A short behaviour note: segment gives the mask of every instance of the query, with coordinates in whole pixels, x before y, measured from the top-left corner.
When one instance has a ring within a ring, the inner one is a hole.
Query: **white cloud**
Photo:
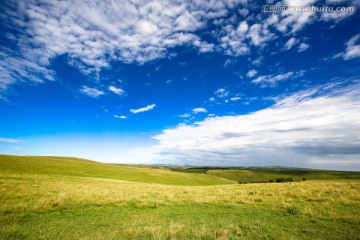
[[[241,21],[237,26],[235,25],[229,24],[220,29],[217,34],[219,43],[218,50],[223,51],[226,55],[237,56],[242,56],[250,53],[250,48],[248,44],[246,39],[248,30],[249,27],[247,22],[245,21]]]
[[[25,142],[23,140],[15,139],[5,138],[1,138],[0,136],[0,142],[11,143],[18,143]]]
[[[256,66],[260,66],[261,64],[264,59],[264,57],[262,56],[252,61],[251,63]]]
[[[345,60],[349,60],[351,59],[360,57],[360,45],[359,41],[360,37],[360,34],[358,34],[354,36],[346,43],[346,51],[342,55],[344,59]]]
[[[179,46],[188,46],[196,49],[201,53],[219,51],[226,55],[237,56],[249,55],[251,51],[263,49],[268,43],[281,36],[295,34],[314,21],[338,21],[352,15],[320,15],[313,12],[286,12],[270,14],[249,14],[248,1],[244,0],[222,0],[207,2],[186,0],[182,1],[175,1],[109,0],[72,1],[68,0],[51,2],[44,0],[29,0],[25,1],[8,1],[2,9],[1,18],[1,24],[4,29],[12,29],[11,33],[4,33],[13,47],[11,51],[2,47],[0,53],[0,90],[7,89],[10,85],[20,82],[42,82],[55,79],[55,73],[51,68],[52,61],[60,56],[64,56],[68,59],[68,63],[79,69],[82,73],[100,79],[101,69],[109,68],[112,61],[117,61],[142,64],[149,61],[174,55],[172,49]],[[215,27],[209,32],[215,40],[211,43],[206,41],[200,32],[210,25]],[[307,1],[284,1],[285,5],[293,6],[306,5],[313,5],[317,0]],[[241,21],[234,16],[233,11],[238,11],[242,16]],[[355,51],[357,45],[349,46],[349,54]],[[345,57],[351,59],[354,54]],[[350,1],[357,6],[356,1]]]
[[[260,84],[264,87],[269,86],[275,86],[277,82],[281,81],[294,77],[294,72],[291,71],[283,74],[273,75],[264,75],[260,76],[253,80],[251,82],[255,84]]]
[[[249,70],[246,75],[246,76],[250,78],[255,76],[258,72],[257,70],[253,69],[251,70]]]
[[[244,20],[240,22],[233,21],[223,21],[222,29],[216,29],[213,31],[217,37],[219,42],[217,49],[223,51],[225,54],[235,56],[242,56],[247,55],[252,51],[257,51],[263,49],[268,44],[279,37],[286,36],[293,36],[304,29],[308,25],[321,21],[332,21],[336,23],[352,15],[347,13],[334,14],[320,13],[309,11],[287,11],[269,14],[260,13],[256,15],[248,15],[248,12],[243,11]],[[276,4],[285,5],[293,7],[300,6],[312,6],[319,1],[315,0],[300,1],[294,0],[288,0],[284,1],[274,1],[270,4]],[[299,40],[294,37],[290,37],[284,47],[285,50],[289,50],[299,43]],[[307,44],[305,43],[298,47],[299,52],[306,50]],[[351,2],[355,4],[356,0]]]
[[[200,19],[198,19],[198,15],[187,11],[186,11],[177,17],[174,24],[175,24],[175,29],[178,31],[194,31],[203,27],[204,27],[204,22],[200,21]]]
[[[240,22],[238,26],[236,31],[241,35],[246,34],[249,28],[249,27],[246,21],[241,21],[243,22]]]
[[[321,21],[331,21],[337,23],[355,13],[355,11],[349,12],[323,12],[319,13],[310,11],[286,11],[277,13],[267,14],[248,15],[246,11],[239,12],[245,19],[237,25],[236,21],[235,22],[225,22],[221,30],[213,30],[217,33],[219,44],[218,49],[221,49],[225,54],[235,56],[241,56],[249,54],[252,51],[257,51],[262,49],[268,44],[274,40],[285,35],[293,36],[304,29],[308,25]],[[301,1],[295,0],[286,0],[284,1],[273,1],[267,4],[276,4],[294,7],[303,6],[315,6],[318,1],[314,0]],[[284,49],[289,50],[299,43],[298,39],[291,37],[285,45]],[[299,52],[306,50],[308,45],[305,42],[298,47]],[[354,6],[359,6],[358,1],[354,0],[347,4],[349,5]]]
[[[82,89],[81,87],[80,92],[82,92],[82,93],[94,98],[96,98],[104,94],[104,92],[95,88],[91,88],[86,86],[82,86]]]
[[[291,33],[295,33],[303,29],[307,24],[311,24],[315,21],[317,16],[315,12],[297,11],[285,11],[280,14],[278,21],[274,22],[276,27],[280,32],[285,33],[289,32]],[[285,5],[293,7],[296,6],[310,6],[314,4],[317,0],[300,1],[301,2],[294,0],[286,0]]]
[[[121,95],[125,93],[125,91],[123,89],[112,86],[109,86],[109,90],[118,95]]]
[[[228,96],[229,94],[229,92],[224,88],[220,88],[216,90],[215,93],[214,93],[217,98],[224,98]]]
[[[309,44],[304,43],[300,43],[298,48],[298,52],[302,52],[308,49],[309,48]]]
[[[296,38],[293,37],[289,39],[285,44],[285,50],[289,50],[295,45],[299,42],[298,41]]]
[[[135,114],[148,111],[152,110],[157,106],[154,104],[150,104],[152,105],[148,105],[144,107],[136,109],[130,109],[130,113],[131,111],[134,115]]]
[[[233,97],[229,99],[232,101],[237,101],[241,99],[240,97]]]
[[[238,97],[238,94],[229,93],[231,92],[225,88],[227,87],[223,87],[216,90],[213,95],[209,100],[210,104],[217,104],[222,105],[230,102],[231,101],[237,101],[241,99],[241,98]],[[257,71],[255,70],[250,70],[247,75],[248,76],[252,76],[252,74],[257,74]]]
[[[20,68],[28,75],[32,75],[39,80],[53,78],[53,72],[47,69],[51,64],[52,60],[59,56],[66,56],[69,62],[87,75],[91,74],[98,79],[101,69],[110,67],[110,61],[135,62],[142,63],[171,55],[169,50],[177,46],[185,45],[197,48],[200,53],[214,51],[214,44],[208,43],[195,33],[217,18],[227,17],[228,13],[244,2],[243,0],[219,1],[205,4],[201,2],[185,1],[154,1],[106,0],[72,1],[68,0],[51,2],[44,0],[29,0],[27,1],[10,1],[2,7],[1,22],[5,29],[13,29],[14,34],[7,34],[8,38],[18,49],[17,55],[20,56],[11,60],[21,62],[19,64],[6,66],[4,75],[7,80],[2,80],[0,87],[4,88],[18,81],[16,70]],[[0,59],[5,67],[11,58],[6,56],[5,59]],[[41,72],[46,76],[36,76]]]
[[[248,37],[250,38],[251,42],[252,45],[261,47],[265,46],[265,43],[275,38],[275,35],[269,30],[267,25],[265,24],[260,24],[256,23],[251,26],[249,30]]]
[[[238,11],[239,13],[242,17],[246,17],[249,13],[249,10],[245,8],[244,8],[242,9],[241,9]]]
[[[155,137],[159,142],[155,148],[160,159],[162,158],[171,159],[175,162],[184,164],[205,165],[279,165],[360,170],[360,140],[358,136],[360,129],[360,83],[356,82],[346,87],[339,84],[329,85],[305,91],[280,99],[271,107],[247,115],[229,116],[210,118],[192,125],[180,125],[174,128],[163,130],[163,132]]]
[[[43,80],[52,81],[55,79],[55,75],[54,71],[48,69],[37,64],[36,62],[25,59],[21,56],[11,50],[0,47],[0,91],[6,90],[12,84],[26,80],[33,83],[42,83],[45,81]]]
[[[127,118],[127,116],[121,115],[114,115],[114,118],[125,119]]]
[[[186,118],[191,117],[191,114],[187,113],[179,115],[178,116],[182,118]]]
[[[137,28],[139,32],[145,35],[154,34],[158,29],[157,25],[156,25],[149,21],[145,20],[140,20],[137,24]]]
[[[192,112],[196,114],[201,113],[205,113],[208,111],[204,108],[200,107],[198,108],[196,108],[192,109]]]

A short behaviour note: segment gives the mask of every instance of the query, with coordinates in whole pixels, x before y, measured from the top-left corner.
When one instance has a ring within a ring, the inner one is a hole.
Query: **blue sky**
[[[359,1],[325,0],[287,1],[250,1],[242,0],[220,1],[132,1],[122,0],[55,1],[37,0],[21,1],[5,0],[0,9],[0,153],[23,155],[54,155],[82,157],[104,162],[129,163],[152,163],[243,166],[278,165],[345,170],[360,170],[360,81],[360,26]],[[305,11],[261,12],[265,5],[293,7],[333,7],[333,11]]]

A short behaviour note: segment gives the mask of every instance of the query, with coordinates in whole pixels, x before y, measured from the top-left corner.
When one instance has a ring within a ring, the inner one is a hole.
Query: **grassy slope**
[[[0,239],[360,239],[360,181],[353,180],[339,181],[311,181],[275,184],[251,184],[241,185],[237,184],[206,186],[179,186],[123,181],[124,177],[146,181],[158,179],[149,174],[157,173],[163,177],[170,176],[161,174],[174,174],[184,183],[198,183],[196,176],[188,173],[178,173],[170,171],[107,165],[76,159],[52,158],[23,158],[7,156],[0,156]],[[191,177],[185,181],[183,174]],[[168,183],[174,180],[161,179]]]
[[[360,172],[350,172],[334,171],[312,170],[290,169],[278,170],[268,169],[261,169],[261,170],[254,168],[255,169],[243,170],[208,170],[207,173],[208,174],[236,181],[245,183],[254,182],[265,182],[270,180],[274,180],[278,178],[292,178],[296,181],[300,181],[304,178],[307,180],[352,180],[360,180]]]
[[[21,174],[2,173],[0,177],[0,238],[7,239],[358,239],[360,230],[360,181],[312,181],[276,184],[261,184],[202,186],[175,186],[122,181],[118,180],[54,175]]]
[[[0,172],[13,173],[33,173],[40,174],[63,175],[70,176],[93,177],[122,180],[142,182],[167,184],[178,185],[205,185],[228,184],[235,183],[234,181],[220,178],[219,177],[206,174],[199,174],[197,173],[191,174],[158,169],[142,168],[131,167],[129,166],[104,164],[92,161],[76,158],[58,157],[20,156],[0,155]]]

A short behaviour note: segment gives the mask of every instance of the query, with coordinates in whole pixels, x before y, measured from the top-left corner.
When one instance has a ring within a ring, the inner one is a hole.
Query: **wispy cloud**
[[[235,104],[233,103],[242,99],[244,100],[247,98],[240,97],[242,94],[237,93],[233,91],[228,90],[229,87],[222,87],[218,89],[213,93],[213,95],[204,103],[208,103],[210,106],[217,105],[225,105],[230,104],[232,105]],[[247,74],[249,76],[256,76],[257,72],[255,69],[251,69],[253,70],[249,70]]]
[[[228,91],[224,88],[221,88],[217,89],[214,93],[214,95],[218,98],[224,98],[228,96],[229,95],[229,91]]]
[[[256,84],[260,84],[261,87],[274,87],[279,81],[283,81],[292,78],[299,77],[304,75],[304,71],[299,71],[294,73],[294,72],[291,71],[286,73],[275,75],[263,75],[259,76],[251,81],[252,83]]]
[[[251,50],[249,44],[247,43],[247,39],[249,27],[247,21],[242,21],[237,25],[233,23],[227,25],[219,30],[218,29],[219,43],[220,41],[219,49],[225,53],[226,55],[237,56],[241,56],[249,54]]]
[[[230,96],[230,92],[229,91],[226,87],[223,87],[218,89],[212,94],[214,95],[210,97],[208,101],[213,104],[223,104],[225,101],[225,103],[229,101],[227,98]],[[205,102],[207,102],[206,100]]]
[[[192,109],[192,112],[196,114],[201,113],[205,113],[208,111],[206,109],[202,107],[200,107]]]
[[[340,12],[320,12],[322,13],[300,11],[286,12],[281,12],[269,14],[260,13],[254,16],[253,14],[248,15],[248,9],[246,8],[239,10],[240,15],[242,12],[244,20],[240,22],[232,21],[231,18],[221,22],[223,24],[221,29],[215,29],[214,31],[220,44],[216,47],[225,53],[225,54],[235,56],[242,56],[247,55],[255,51],[262,50],[267,45],[273,41],[285,35],[293,36],[304,29],[308,25],[310,25],[316,22],[332,22],[336,24],[345,19],[353,15],[356,11]],[[293,0],[287,0],[285,1],[268,1],[272,4],[278,4],[286,6],[311,6],[320,1],[314,0],[301,1]],[[289,50],[299,43],[299,39],[292,37],[285,43],[284,50]],[[356,0],[347,1],[347,4],[353,6],[359,6],[358,1]],[[299,45],[298,51],[301,52],[305,50],[307,45],[306,43]],[[333,2],[328,4],[335,4]]]
[[[125,93],[125,91],[123,89],[112,86],[109,86],[109,90],[114,93],[118,95],[121,95]]]
[[[0,142],[11,143],[20,143],[25,142],[23,140],[15,139],[5,138],[1,138],[0,136]]]
[[[130,113],[131,111],[134,115],[135,114],[148,111],[152,110],[157,106],[154,104],[150,104],[152,105],[147,105],[146,107],[142,107],[137,109],[130,109]]]
[[[2,91],[6,90],[9,86],[17,82],[27,81],[33,83],[41,83],[45,81],[51,81],[55,80],[55,75],[54,71],[50,70],[45,67],[41,66],[35,62],[27,59],[15,52],[6,48],[0,47],[0,96]]]
[[[289,50],[296,46],[297,44],[297,52],[302,52],[308,49],[310,45],[304,42],[300,42],[300,40],[293,37],[291,38],[285,43],[284,50]]]
[[[191,114],[187,113],[183,114],[177,116],[183,118],[187,118],[191,117]]]
[[[300,43],[298,47],[298,52],[302,52],[306,50],[310,47],[310,45],[306,43]]]
[[[346,43],[346,51],[340,55],[345,59],[343,60],[349,60],[351,59],[360,57],[360,41],[359,43],[360,38],[360,34],[358,34],[354,36]]]
[[[81,90],[80,88],[80,92],[81,92],[86,95],[90,97],[96,98],[104,94],[104,92],[95,88],[91,88],[86,86],[82,86]]]
[[[201,53],[217,51],[226,55],[241,56],[249,54],[253,51],[262,50],[267,44],[284,35],[293,35],[301,31],[304,27],[317,21],[334,21],[335,23],[348,17],[353,13],[330,14],[326,13],[302,12],[293,12],[266,14],[260,13],[249,14],[249,5],[247,0],[218,0],[214,5],[206,2],[185,0],[180,3],[176,1],[150,1],[146,2],[125,0],[100,1],[96,0],[82,1],[75,1],[66,0],[54,3],[44,0],[13,1],[5,0],[6,4],[2,4],[1,25],[6,31],[7,40],[15,47],[11,51],[1,48],[0,63],[1,70],[0,81],[0,90],[20,81],[30,81],[41,82],[55,79],[55,74],[50,68],[52,61],[60,56],[66,56],[69,63],[80,70],[83,74],[92,76],[98,80],[102,69],[110,67],[112,61],[119,61],[127,63],[143,63],[173,55],[172,50],[178,46],[186,46],[196,49]],[[358,56],[357,45],[349,43],[344,59],[349,59]],[[210,32],[214,41],[210,44],[199,31],[211,25],[215,28]],[[282,4],[293,6],[315,4],[315,0],[299,2],[286,1]],[[286,48],[291,49],[296,42],[295,38],[290,38]],[[242,16],[243,20],[239,22],[233,14],[237,10]],[[298,51],[304,51],[307,45],[301,45]],[[357,1],[353,0],[349,3],[356,5]]]
[[[257,70],[253,69],[252,69],[248,71],[246,75],[247,77],[251,78],[255,76],[258,72]]]
[[[360,130],[360,115],[358,110],[360,106],[360,83],[356,82],[348,86],[343,86],[339,84],[327,85],[295,94],[278,100],[272,107],[246,115],[228,116],[207,119],[194,125],[180,125],[175,128],[165,130],[154,138],[160,142],[156,147],[159,156],[183,163],[215,165],[281,165],[360,170],[360,140],[357,135]]]
[[[295,45],[298,43],[298,39],[297,39],[293,37],[289,39],[285,44],[285,50],[289,50]]]
[[[126,117],[128,116],[120,115],[114,115],[115,118],[124,119],[128,118]]]
[[[242,99],[239,97],[233,97],[229,99],[232,101],[237,101]]]
[[[16,65],[22,67],[29,75],[35,70],[39,72],[45,72],[47,67],[51,64],[51,60],[62,55],[66,55],[71,63],[86,75],[93,74],[96,78],[102,69],[109,67],[111,61],[133,62],[142,63],[168,56],[168,50],[180,45],[187,45],[197,49],[200,53],[214,51],[214,44],[208,43],[199,36],[194,33],[205,27],[209,22],[217,18],[226,17],[228,13],[243,1],[217,1],[217,4],[207,4],[199,2],[184,1],[180,4],[173,1],[150,1],[146,2],[136,1],[102,1],[94,0],[73,2],[69,0],[54,3],[44,0],[30,0],[25,2],[9,1],[2,5],[1,24],[4,28],[15,30],[5,36],[17,46],[19,57],[16,61],[23,59],[24,62]],[[9,64],[7,74],[15,74],[15,70]],[[12,81],[17,80],[14,76],[9,76]],[[9,79],[7,85],[11,84]],[[5,62],[10,58],[6,57]]]

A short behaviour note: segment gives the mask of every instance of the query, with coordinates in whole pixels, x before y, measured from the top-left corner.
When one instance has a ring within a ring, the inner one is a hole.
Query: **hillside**
[[[207,170],[212,174],[181,172],[153,168],[104,164],[82,159],[58,157],[25,157],[0,155],[0,239],[145,239],[358,239],[360,231],[360,180],[318,180],[272,184],[265,183],[251,184],[240,184],[211,175],[220,173],[225,177],[240,177],[231,175],[231,171],[245,171],[245,169],[217,169]],[[255,176],[256,171],[247,169],[249,176]]]
[[[280,178],[290,178],[295,181],[310,180],[333,180],[360,179],[360,172],[348,172],[334,171],[312,170],[301,170],[293,169],[288,171],[268,170],[211,170],[207,171],[207,174],[212,175],[231,180],[237,181],[241,183],[246,183],[263,182],[274,181]]]
[[[197,186],[231,184],[238,183],[255,183],[266,182],[280,178],[291,178],[295,181],[312,180],[360,180],[360,172],[333,171],[305,169],[301,168],[273,167],[173,167],[159,166],[106,164],[84,159],[65,157],[41,156],[22,156],[0,155],[0,172],[7,173],[18,173],[43,174],[84,177],[102,178],[109,179],[151,183],[155,183],[173,185],[180,185]]]
[[[38,156],[20,156],[0,155],[0,173],[22,173],[54,175],[100,178],[141,182],[175,185],[208,185],[229,184],[236,183],[234,181],[207,174],[195,173],[187,173],[177,172],[161,169],[142,168],[138,167],[130,166],[106,164],[88,160],[76,158],[62,157]]]
[[[236,181],[240,183],[262,183],[271,181],[275,181],[280,178],[290,178],[295,181],[312,180],[360,180],[360,172],[339,171],[321,170],[299,168],[281,167],[168,167],[172,170],[177,172],[198,173],[205,173],[211,175],[216,176],[227,179]]]

